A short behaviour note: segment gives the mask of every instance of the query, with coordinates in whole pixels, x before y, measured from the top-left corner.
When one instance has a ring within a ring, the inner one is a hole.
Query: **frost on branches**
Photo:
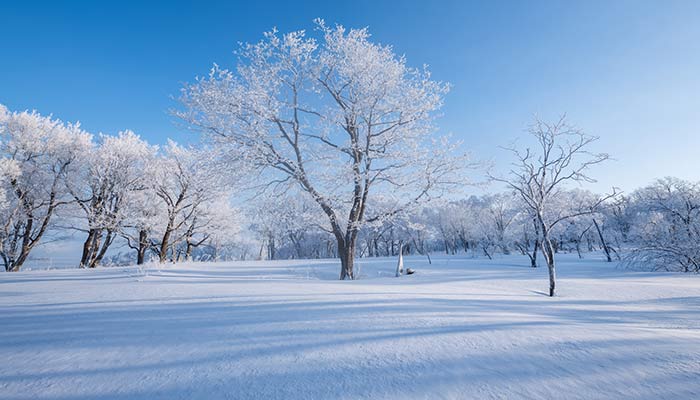
[[[144,172],[147,160],[155,154],[156,149],[150,146],[131,131],[124,131],[115,136],[100,135],[99,143],[86,148],[79,158],[80,166],[75,175],[66,177],[66,186],[83,218],[79,218],[80,223],[74,228],[87,233],[82,249],[80,268],[94,268],[101,262],[110,246],[119,235],[130,212],[129,202],[133,199],[132,193],[143,189],[147,183]]]
[[[404,58],[396,56],[390,47],[371,43],[367,29],[346,29],[341,26],[329,27],[321,20],[316,20],[318,40],[301,31],[280,35],[277,31],[267,32],[259,43],[242,45],[239,52],[240,62],[235,71],[214,66],[209,75],[183,88],[182,102],[187,109],[178,115],[197,128],[219,148],[226,152],[231,171],[249,168],[256,182],[269,186],[294,184],[313,200],[328,219],[341,261],[340,279],[356,277],[353,265],[358,234],[363,225],[387,218],[440,194],[458,180],[457,172],[464,164],[464,158],[454,155],[456,147],[445,139],[433,136],[433,115],[441,107],[448,85],[432,80],[427,70],[408,67]],[[365,211],[378,194],[391,206],[382,214],[368,218]]]
[[[628,265],[639,265],[656,270],[691,272],[700,272],[700,202],[700,183],[671,178],[657,180],[653,185],[635,191],[632,196],[636,222],[629,231],[632,240],[636,245],[632,252],[625,258]]]
[[[238,210],[232,207],[230,192],[222,189],[221,176],[212,162],[208,149],[189,149],[170,142],[161,149],[150,145],[134,133],[126,130],[116,136],[100,135],[95,140],[77,124],[66,123],[34,112],[10,112],[0,105],[0,255],[6,271],[18,271],[42,241],[58,238],[68,229],[85,233],[79,265],[83,268],[95,268],[102,263],[115,240],[122,240],[137,253],[136,262],[142,265],[149,251],[162,260],[190,259],[195,249],[207,247],[216,258],[238,233],[241,223]]]
[[[80,128],[80,124],[68,124],[52,118],[43,116],[35,112],[10,112],[0,104],[0,154],[2,158],[0,168],[5,172],[0,180],[0,223],[0,255],[6,271],[15,271],[19,270],[54,222],[57,211],[68,204],[71,200],[63,181],[65,177],[70,176],[77,167],[77,160],[82,151],[90,146],[91,136]]]

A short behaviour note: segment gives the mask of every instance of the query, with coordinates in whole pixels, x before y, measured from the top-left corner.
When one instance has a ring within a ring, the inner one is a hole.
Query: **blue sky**
[[[435,78],[453,84],[439,123],[440,129],[460,138],[477,159],[491,159],[500,166],[507,163],[497,145],[506,145],[521,134],[535,113],[547,119],[566,112],[571,122],[600,138],[595,150],[610,152],[617,160],[595,171],[600,182],[591,188],[601,191],[614,184],[627,191],[665,175],[700,180],[700,23],[700,1],[466,1],[404,2],[355,0],[348,2],[333,1],[199,2],[66,2],[0,1],[0,102],[15,110],[31,108],[71,121],[80,120],[88,131],[112,133],[130,128],[152,142],[163,143],[168,136],[184,142],[195,138],[176,126],[167,111],[175,106],[181,84],[207,72],[213,62],[229,67],[234,65],[233,51],[239,41],[256,41],[274,25],[282,31],[310,28],[315,17],[352,27],[369,27],[375,41],[391,45],[414,66],[429,64]]]

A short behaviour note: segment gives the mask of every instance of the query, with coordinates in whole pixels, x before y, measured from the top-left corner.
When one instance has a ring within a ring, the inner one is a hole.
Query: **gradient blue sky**
[[[233,51],[238,41],[257,41],[263,32],[275,26],[282,31],[310,28],[315,17],[352,27],[368,26],[375,40],[392,46],[414,66],[429,64],[435,78],[454,84],[438,124],[442,132],[453,132],[478,159],[493,159],[498,165],[507,165],[497,145],[506,145],[521,134],[535,113],[550,119],[566,111],[571,122],[601,138],[595,149],[611,153],[617,160],[595,171],[600,182],[591,188],[601,190],[613,185],[629,190],[666,175],[698,180],[700,175],[700,1],[421,1],[303,1],[154,2],[0,1],[0,102],[15,110],[31,108],[71,121],[80,120],[88,131],[113,133],[129,127],[153,143],[163,143],[168,136],[184,142],[195,138],[175,125],[167,110],[175,106],[181,84],[207,72],[213,62],[229,67],[234,65]]]

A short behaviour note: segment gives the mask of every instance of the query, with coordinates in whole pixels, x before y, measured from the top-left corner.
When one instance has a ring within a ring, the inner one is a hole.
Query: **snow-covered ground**
[[[571,255],[560,256],[558,297],[546,298],[546,269],[528,269],[526,259],[514,256],[492,260],[436,256],[430,266],[423,257],[407,257],[406,264],[419,270],[416,275],[394,278],[395,259],[361,259],[363,280],[337,282],[338,264],[335,260],[226,263],[165,266],[144,271],[131,268],[0,273],[0,398],[5,399],[450,399],[524,398],[529,399],[700,399],[700,276],[622,271],[593,257],[580,261]]]

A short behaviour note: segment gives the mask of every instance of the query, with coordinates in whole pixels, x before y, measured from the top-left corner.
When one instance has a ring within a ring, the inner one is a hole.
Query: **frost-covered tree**
[[[535,219],[540,234],[542,254],[548,267],[549,277],[549,296],[555,296],[556,275],[553,239],[552,234],[557,225],[572,218],[593,213],[603,201],[615,195],[614,189],[612,194],[597,198],[594,202],[589,202],[568,207],[558,207],[557,203],[561,204],[561,199],[565,194],[565,185],[572,183],[595,182],[587,173],[591,166],[604,162],[610,157],[605,153],[593,154],[587,149],[597,138],[569,125],[563,117],[552,124],[537,119],[528,131],[534,142],[534,146],[521,149],[514,147],[508,148],[514,157],[513,167],[507,177],[490,176],[493,180],[504,183],[517,194],[524,206]]]
[[[556,225],[550,232],[555,252],[573,250],[569,246],[573,246],[581,258],[581,245],[585,244],[588,249],[592,250],[593,244],[599,242],[609,258],[611,251],[602,235],[601,225],[597,222],[600,220],[600,212],[605,209],[605,204],[600,202],[600,197],[589,191],[576,188],[571,190],[562,190],[556,198],[550,202],[550,214],[552,219],[559,219],[564,216],[573,215],[564,219],[561,224]],[[582,210],[587,211],[581,214]]]
[[[215,196],[208,196],[194,206],[194,210],[188,218],[183,217],[183,224],[180,228],[181,243],[179,251],[186,261],[193,260],[193,252],[202,246],[219,246],[233,243],[241,229],[241,219],[240,212],[231,205],[229,193],[222,192],[216,192]],[[189,210],[182,210],[183,214],[190,214]]]
[[[630,236],[630,232],[635,221],[636,217],[635,211],[630,196],[621,195],[607,203],[602,211],[611,237],[611,242],[620,250],[623,245],[629,241]]]
[[[293,191],[284,193],[269,193],[259,197],[254,208],[250,210],[252,223],[251,228],[257,235],[262,244],[259,257],[268,259],[291,258],[317,258],[327,253],[324,249],[328,241],[333,239],[327,221],[318,213],[317,205],[302,193]]]
[[[133,192],[143,190],[148,183],[145,179],[146,162],[153,154],[155,150],[131,131],[124,131],[115,136],[101,135],[96,146],[87,148],[80,158],[80,169],[78,173],[66,177],[67,186],[81,213],[80,223],[75,228],[86,232],[87,236],[83,245],[80,264],[81,268],[95,268],[101,262],[110,246],[120,233],[131,210],[128,206],[128,201],[134,199]]]
[[[511,229],[514,233],[514,247],[523,255],[527,255],[530,261],[530,265],[533,269],[537,267],[537,255],[540,249],[540,231],[538,222],[527,207],[523,207],[517,215],[514,221],[515,226]]]
[[[219,180],[219,175],[208,161],[209,155],[205,149],[197,150],[180,146],[173,141],[169,141],[163,152],[152,166],[152,188],[159,202],[161,221],[158,229],[159,237],[156,245],[159,262],[165,262],[169,253],[172,259],[176,260],[175,247],[183,240],[189,240],[190,246],[196,243],[192,229],[205,221],[208,217],[200,218],[200,214],[205,213],[205,203],[224,197]]]
[[[233,206],[229,195],[223,195],[205,203],[197,215],[195,229],[188,227],[190,234],[186,235],[184,242],[186,257],[192,259],[194,250],[201,248],[200,254],[204,259],[217,260],[224,256],[233,257],[234,253],[238,257],[245,257],[247,243],[242,242],[241,234],[244,226],[244,217],[240,209]]]
[[[158,174],[154,170],[154,166],[157,162],[157,158],[150,158],[146,163],[144,171],[144,177],[145,185],[138,190],[128,192],[127,196],[125,216],[120,233],[121,237],[126,241],[128,247],[136,251],[137,256],[136,259],[137,265],[143,264],[146,260],[147,251],[151,250],[157,254],[153,237],[154,234],[161,225],[161,221],[165,220],[164,216],[166,207],[162,207],[160,198],[156,194],[155,189],[157,185],[155,178]]]
[[[391,256],[397,255],[401,249],[406,254],[417,253],[427,256],[430,262],[431,242],[435,232],[432,225],[432,219],[435,214],[431,212],[429,203],[422,207],[408,210],[384,221],[378,221],[365,227],[361,234],[364,245],[361,253],[370,256],[378,256],[382,255]],[[384,213],[381,209],[377,210],[373,208],[368,211],[368,215]]]
[[[454,146],[445,139],[433,137],[433,115],[441,106],[447,85],[432,80],[427,70],[408,67],[404,58],[396,56],[390,47],[371,42],[367,29],[332,28],[317,20],[318,41],[301,30],[281,35],[274,31],[267,33],[261,42],[242,46],[239,52],[240,62],[235,71],[214,67],[209,76],[183,88],[182,102],[187,109],[178,115],[203,132],[217,147],[228,153],[232,171],[245,167],[251,169],[256,181],[269,184],[292,181],[315,202],[327,219],[335,239],[341,263],[340,279],[355,278],[354,261],[358,232],[368,220],[365,213],[368,205],[381,194],[392,207],[383,215],[374,218],[384,218],[439,194],[441,189],[455,181],[454,173],[465,164],[463,160],[453,156]]]
[[[429,217],[438,234],[438,236],[442,242],[442,247],[446,254],[455,254],[461,250],[468,252],[474,245],[475,239],[474,228],[475,218],[471,213],[473,200],[463,199],[463,200],[444,202],[435,206]]]
[[[36,112],[10,112],[5,107],[0,105],[0,152],[3,168],[10,172],[0,182],[4,186],[0,190],[6,198],[0,223],[0,256],[7,271],[18,271],[52,225],[58,210],[72,201],[64,184],[64,178],[74,173],[78,166],[76,161],[78,157],[91,143],[91,135],[83,131],[78,124],[64,123],[59,120],[44,116]]]
[[[649,186],[638,190],[633,194],[634,204],[637,214],[636,222],[629,232],[637,246],[626,260],[631,263],[642,264],[657,270],[671,270],[687,272],[700,272],[700,184],[672,178],[664,178]]]
[[[492,238],[493,245],[497,246],[503,254],[509,254],[510,250],[510,245],[514,240],[513,233],[511,228],[518,215],[518,211],[513,201],[513,197],[508,194],[496,194],[492,195],[483,196],[481,200],[481,204],[483,208],[480,219],[484,220],[482,230],[485,236]]]

